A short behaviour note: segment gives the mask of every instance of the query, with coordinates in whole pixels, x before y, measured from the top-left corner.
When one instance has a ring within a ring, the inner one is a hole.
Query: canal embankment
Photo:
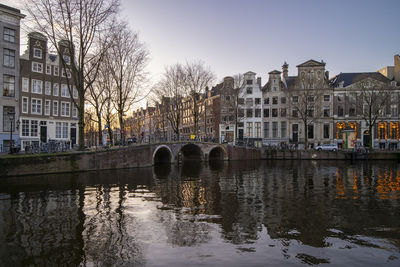
[[[0,177],[4,177],[55,173],[76,172],[99,170],[126,169],[129,168],[148,167],[154,165],[153,158],[153,149],[149,146],[142,146],[139,151],[129,147],[114,150],[90,151],[78,151],[66,153],[52,154],[32,154],[4,155],[0,157]],[[400,152],[378,151],[359,153],[351,151],[341,151],[331,152],[327,151],[301,150],[280,150],[239,148],[227,147],[228,161],[247,160],[389,160],[400,161]]]

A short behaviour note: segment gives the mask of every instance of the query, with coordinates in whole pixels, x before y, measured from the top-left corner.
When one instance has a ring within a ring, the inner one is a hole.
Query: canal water
[[[341,161],[254,161],[250,162],[220,162],[210,163],[186,162],[179,167],[169,165],[150,168],[8,178],[0,180],[0,266],[273,266],[296,266],[319,265],[346,266],[400,266],[400,165],[396,162],[375,162],[351,164]]]

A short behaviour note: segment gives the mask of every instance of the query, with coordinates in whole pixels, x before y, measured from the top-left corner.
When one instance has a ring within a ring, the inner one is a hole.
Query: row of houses
[[[78,97],[77,90],[71,87],[71,74],[68,69],[71,58],[68,53],[67,44],[64,44],[65,49],[61,49],[66,65],[60,61],[60,55],[49,51],[47,38],[41,33],[33,32],[28,35],[28,44],[27,49],[20,57],[20,20],[25,17],[19,10],[5,5],[0,4],[0,57],[4,60],[0,67],[0,82],[1,86],[0,95],[0,152],[8,152],[12,146],[20,145],[23,150],[49,143],[61,144],[64,146],[71,147],[78,143],[78,115],[74,100]],[[62,40],[59,47],[63,47]]]
[[[256,146],[306,146],[311,147],[327,143],[335,143],[342,148],[368,146],[371,139],[374,148],[391,149],[400,149],[399,140],[400,55],[394,55],[394,66],[387,66],[375,72],[341,73],[329,78],[329,72],[325,69],[326,63],[322,61],[309,60],[298,65],[296,75],[290,76],[288,70],[289,65],[285,62],[282,66],[282,71],[273,70],[268,73],[267,82],[263,84],[261,78],[251,71],[244,73],[239,88],[234,88],[235,81],[233,77],[225,77],[222,82],[209,89],[205,88],[204,94],[199,95],[201,105],[198,131],[194,132],[193,118],[191,108],[190,97],[182,97],[180,102],[182,113],[178,137],[166,115],[170,110],[176,110],[169,97],[164,97],[160,103],[133,111],[133,116],[127,119],[128,134],[138,136],[145,141],[158,140],[195,139],[199,140],[249,144]]]

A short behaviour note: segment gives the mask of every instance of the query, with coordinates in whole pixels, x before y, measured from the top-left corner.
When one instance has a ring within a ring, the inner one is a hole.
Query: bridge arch
[[[200,146],[196,144],[192,143],[188,143],[188,144],[183,145],[180,150],[179,153],[183,160],[197,160],[202,161],[204,158],[204,154]]]
[[[227,158],[227,153],[225,149],[221,146],[216,145],[216,146],[211,147],[208,153],[208,160],[226,160]]]
[[[166,145],[160,145],[154,150],[153,157],[153,165],[159,164],[163,164],[172,163],[173,161],[173,154],[170,148]]]

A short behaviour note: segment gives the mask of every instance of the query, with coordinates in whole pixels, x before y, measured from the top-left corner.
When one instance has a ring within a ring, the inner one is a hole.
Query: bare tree
[[[117,118],[117,115],[113,106],[112,97],[112,90],[111,86],[107,86],[105,91],[104,92],[105,102],[103,108],[102,117],[107,127],[108,136],[110,140],[110,143],[113,144],[113,134],[112,130],[115,123],[115,119]]]
[[[119,26],[114,28],[111,35],[113,41],[107,53],[106,59],[108,68],[114,83],[113,90],[114,88],[113,99],[114,107],[117,112],[122,138],[124,138],[124,115],[131,109],[132,105],[142,100],[149,94],[145,92],[143,87],[147,74],[145,68],[148,62],[148,57],[149,53],[144,44],[140,42],[137,34],[132,32],[126,23],[121,23]]]
[[[390,102],[391,97],[390,88],[384,88],[384,85],[370,79],[367,79],[360,82],[359,101],[357,101],[357,108],[361,113],[362,119],[365,121],[369,128],[369,147],[372,151],[373,147],[373,137],[372,132],[377,122],[385,116],[385,110],[387,106]]]
[[[68,87],[71,95],[75,86],[78,94],[78,101],[73,101],[78,110],[79,124],[79,148],[83,150],[84,144],[84,131],[85,101],[86,91],[93,82],[97,75],[99,64],[103,59],[104,53],[107,48],[107,42],[103,40],[99,41],[105,30],[113,24],[107,23],[113,19],[119,6],[119,0],[82,0],[78,1],[74,0],[70,1],[52,0],[27,0],[25,5],[33,23],[33,28],[42,33],[49,39],[52,45],[57,51],[61,62],[66,72],[70,71],[72,76],[71,80],[67,79],[68,83]]]
[[[178,140],[179,140],[180,136],[180,128],[182,121],[183,109],[182,102],[183,96],[185,92],[186,78],[182,64],[176,64],[165,68],[165,71],[161,80],[153,89],[153,93],[158,101],[164,106],[166,117],[170,125]]]
[[[201,115],[202,107],[201,103],[202,101],[201,96],[206,88],[206,87],[210,86],[211,82],[216,78],[209,68],[204,66],[203,62],[187,62],[184,67],[185,81],[186,96],[190,97],[191,103],[190,107],[190,111],[193,121],[194,125],[193,129],[196,136],[198,135],[198,123]]]

